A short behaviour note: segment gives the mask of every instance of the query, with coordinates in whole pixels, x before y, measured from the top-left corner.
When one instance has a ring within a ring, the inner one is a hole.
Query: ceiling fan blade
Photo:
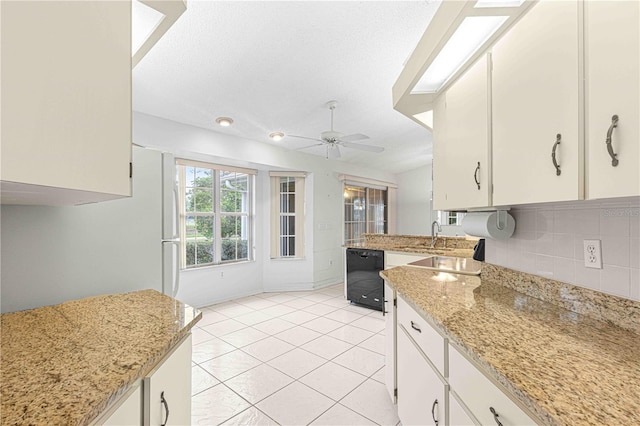
[[[342,145],[348,148],[350,148],[364,151],[373,152],[379,153],[384,151],[384,149],[385,148],[376,146],[368,145],[356,144],[348,142],[341,142]]]
[[[329,144],[327,146],[327,159],[337,159],[341,157],[341,154],[338,146]]]
[[[294,149],[295,150],[303,150],[309,148],[323,145],[323,143],[319,143],[317,144],[309,145]]]
[[[303,136],[291,135],[287,135],[285,136],[296,138],[311,140],[319,142],[325,142],[320,139],[316,138],[312,138]]]
[[[344,136],[340,138],[341,141],[352,142],[356,141],[369,139],[369,137],[363,134],[353,134]]]

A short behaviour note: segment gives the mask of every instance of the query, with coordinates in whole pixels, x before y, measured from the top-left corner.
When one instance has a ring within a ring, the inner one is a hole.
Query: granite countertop
[[[1,424],[45,424],[84,425],[90,422],[121,396],[139,379],[143,377],[185,336],[203,315],[196,309],[151,289],[123,294],[98,296],[30,310],[1,315]]]
[[[438,272],[408,267],[397,267],[380,273],[418,312],[434,324],[468,356],[484,369],[486,373],[512,392],[513,396],[537,416],[540,423],[547,425],[623,425],[640,424],[640,336],[632,331],[570,311],[488,280],[473,276],[448,275],[449,282],[438,281]]]
[[[425,254],[455,257],[471,258],[473,255],[473,249],[449,248],[433,248],[423,245],[401,245],[383,244],[359,243],[361,244],[345,245],[345,247],[363,249],[388,251]]]
[[[363,234],[364,242],[353,245],[349,245],[345,247],[410,253],[419,253],[423,254],[470,258],[472,257],[477,239],[471,239],[464,237],[438,236],[433,242],[431,236],[417,235],[377,234]]]

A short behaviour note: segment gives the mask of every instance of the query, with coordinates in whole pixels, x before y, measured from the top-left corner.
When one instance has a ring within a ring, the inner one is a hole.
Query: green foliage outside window
[[[248,259],[248,240],[242,236],[249,232],[247,217],[240,214],[247,213],[248,193],[248,175],[222,171],[220,172],[209,169],[187,167],[187,171],[193,179],[187,178],[187,185],[185,197],[186,223],[186,266],[211,263],[215,262],[214,241],[216,237],[221,237],[221,261],[231,261],[241,259]],[[214,194],[214,173],[221,173],[220,186],[220,212],[215,213]],[[220,232],[216,233],[214,215],[220,214]],[[190,213],[211,213],[211,215],[190,215]]]

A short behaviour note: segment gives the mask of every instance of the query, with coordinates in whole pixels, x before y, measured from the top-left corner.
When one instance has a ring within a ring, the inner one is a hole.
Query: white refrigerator
[[[100,294],[119,293],[151,288],[172,296],[177,295],[179,283],[178,197],[174,159],[172,155],[149,149],[133,147],[133,197],[89,205],[62,207],[1,205],[0,297],[2,313],[33,308]]]

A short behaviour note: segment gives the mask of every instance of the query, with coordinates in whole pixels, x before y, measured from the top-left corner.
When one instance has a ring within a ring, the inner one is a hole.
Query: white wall
[[[1,205],[1,275],[2,313],[33,308],[100,294],[124,292],[150,288],[162,291],[161,214],[161,196],[162,160],[161,153],[148,150],[135,150],[133,154],[137,169],[145,171],[137,174],[133,186],[134,197],[95,204],[65,207]],[[152,209],[157,209],[157,215],[144,215]]]
[[[431,235],[431,229],[432,217],[430,196],[432,189],[432,165],[429,163],[421,167],[397,175],[398,188],[397,191],[397,234],[408,235]]]
[[[607,201],[590,201],[516,207],[510,211],[516,221],[516,229],[512,238],[505,240],[486,240],[485,260],[490,263],[580,286],[634,300],[640,300],[640,197]],[[603,269],[592,269],[584,267],[583,244],[584,239],[601,239]]]
[[[343,282],[342,217],[342,184],[338,179],[339,174],[348,174],[395,183],[395,175],[334,160],[277,147],[270,144],[244,139],[139,113],[134,113],[134,143],[171,152],[181,157],[258,169],[256,200],[256,258],[254,262],[217,266],[182,272],[180,290],[178,298],[196,306],[204,306],[244,295],[267,291],[292,290],[303,290]],[[269,170],[280,169],[308,172],[306,197],[305,260],[283,260],[269,259]]]

